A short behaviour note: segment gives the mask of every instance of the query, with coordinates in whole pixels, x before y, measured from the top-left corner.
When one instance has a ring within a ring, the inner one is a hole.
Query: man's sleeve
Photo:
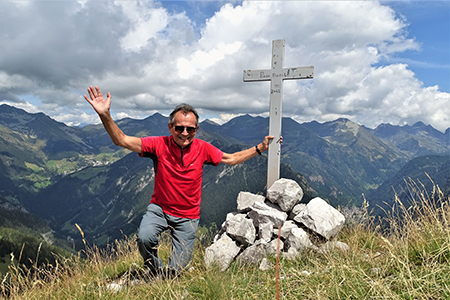
[[[148,136],[150,137],[145,137],[141,138],[141,151],[139,154],[140,157],[149,157],[156,152],[156,148],[155,148],[157,144],[157,139],[160,137]]]
[[[223,156],[223,152],[221,150],[214,146],[206,142],[205,141],[205,146],[207,150],[206,152],[207,156],[207,158],[205,162],[205,164],[210,164],[216,166],[221,162]]]

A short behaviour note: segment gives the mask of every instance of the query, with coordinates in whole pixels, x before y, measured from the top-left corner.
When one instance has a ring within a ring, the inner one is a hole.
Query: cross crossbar
[[[283,80],[304,79],[309,79],[313,78],[314,72],[314,66],[306,66],[308,67],[289,68],[285,68],[280,71],[282,72],[275,72],[277,71],[272,69],[256,70],[244,70],[244,82],[263,81],[269,81],[275,78],[282,78]]]

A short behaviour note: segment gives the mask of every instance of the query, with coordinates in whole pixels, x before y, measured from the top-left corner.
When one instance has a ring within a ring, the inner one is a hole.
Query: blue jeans
[[[160,234],[167,229],[169,229],[172,237],[172,250],[169,258],[168,265],[169,271],[177,273],[181,272],[192,260],[196,234],[199,221],[198,219],[192,219],[175,217],[164,213],[162,209],[159,205],[151,203],[147,208],[147,211],[142,218],[137,241],[140,253],[144,260],[144,266],[150,269],[153,274],[157,274],[164,271],[164,265],[162,261],[158,256],[158,247]]]

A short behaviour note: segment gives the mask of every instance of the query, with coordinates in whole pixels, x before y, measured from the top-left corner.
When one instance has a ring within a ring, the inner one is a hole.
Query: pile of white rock
[[[329,251],[335,248],[347,250],[349,245],[334,240],[345,223],[345,217],[341,213],[319,197],[311,199],[308,204],[300,203],[303,197],[303,189],[293,180],[283,178],[276,181],[267,192],[267,197],[246,192],[240,192],[237,199],[237,212],[229,213],[212,245],[205,249],[204,261],[207,268],[217,263],[222,271],[226,270],[235,258],[240,264],[261,264],[260,268],[264,269],[267,262],[267,255],[276,254],[278,248],[282,256],[287,259],[296,259],[304,249],[312,249],[320,252]],[[277,238],[281,227],[280,239]]]

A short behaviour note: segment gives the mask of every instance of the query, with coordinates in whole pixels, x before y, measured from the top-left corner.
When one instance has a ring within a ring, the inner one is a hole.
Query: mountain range
[[[100,245],[121,237],[135,233],[152,193],[154,175],[152,161],[114,146],[101,124],[81,127],[72,127],[56,121],[42,113],[32,114],[7,105],[0,105],[0,196],[2,200],[0,210],[21,210],[45,221],[55,237],[80,245],[81,237],[75,223],[81,227],[87,240]],[[406,178],[431,183],[430,177],[448,195],[450,186],[449,143],[450,128],[444,133],[420,122],[413,125],[397,126],[383,123],[374,129],[361,126],[345,118],[323,123],[311,122],[301,124],[289,118],[283,118],[282,125],[283,143],[281,161],[281,177],[296,180],[305,191],[304,202],[318,195],[334,206],[360,206],[365,197],[373,207],[393,204],[394,192],[401,191]],[[264,195],[266,190],[267,156],[263,154],[237,166],[220,165],[216,167],[205,166],[202,186],[201,225],[223,222],[227,213],[236,210],[236,197],[241,190]],[[269,119],[244,115],[220,125],[208,120],[202,122],[196,137],[211,143],[225,152],[233,152],[253,146],[261,142],[268,131]],[[141,120],[127,118],[117,121],[118,126],[129,136],[168,135],[168,118],[158,113]]]

